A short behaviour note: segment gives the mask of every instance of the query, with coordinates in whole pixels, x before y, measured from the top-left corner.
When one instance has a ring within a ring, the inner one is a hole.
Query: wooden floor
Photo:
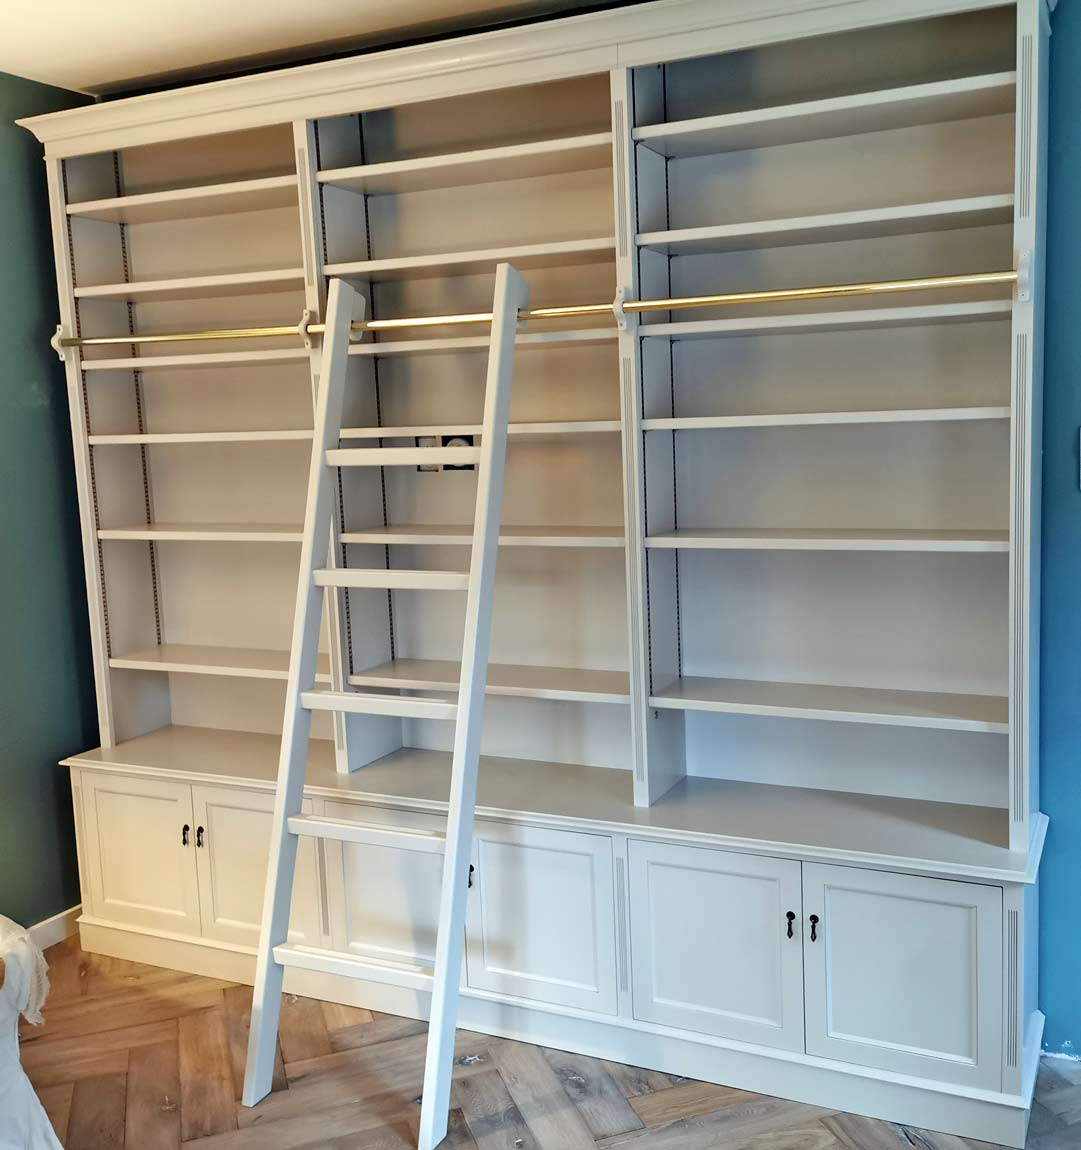
[[[274,1092],[251,1111],[239,1105],[251,988],[81,953],[74,938],[49,951],[52,988],[44,1028],[23,1027],[22,1060],[67,1150],[166,1150],[184,1145],[192,1150],[409,1150],[415,1145],[425,1041],[424,1023],[288,996],[283,1004]],[[500,1039],[459,1031],[448,1150],[704,1150],[966,1150],[986,1145]],[[1041,1071],[1029,1150],[1081,1150],[1081,1065],[1054,1060]]]

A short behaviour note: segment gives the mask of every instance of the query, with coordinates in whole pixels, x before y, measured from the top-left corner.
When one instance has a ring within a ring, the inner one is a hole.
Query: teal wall
[[[64,373],[47,342],[59,320],[41,147],[29,132],[14,125],[14,118],[53,111],[88,101],[83,96],[0,74],[0,638],[0,913],[30,925],[79,902],[68,777],[56,762],[65,755],[98,744],[92,669]]]
[[[1041,674],[1041,805],[1051,823],[1041,873],[1041,1007],[1047,1018],[1045,1045],[1051,1051],[1081,1056],[1081,493],[1078,440],[1081,423],[1081,227],[1077,213],[1081,199],[1081,1],[1061,0],[1052,17],[1048,171],[1047,296],[1045,332]]]

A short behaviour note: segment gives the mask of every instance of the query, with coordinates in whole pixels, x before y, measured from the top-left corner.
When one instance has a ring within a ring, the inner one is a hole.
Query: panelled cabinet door
[[[803,965],[801,949],[801,915],[800,866],[797,862],[709,849],[633,840],[629,842],[634,1016],[640,1020],[788,1050],[803,1050]]]
[[[333,949],[388,961],[430,966],[434,962],[443,856],[390,846],[327,841],[327,885]],[[438,816],[330,801],[323,804],[325,817],[361,823],[445,832],[445,820]]]
[[[477,821],[474,832],[473,878],[467,912],[466,978],[469,988],[604,1013],[617,1012],[612,842],[606,836]]]
[[[265,890],[274,794],[267,792],[198,785],[192,787],[195,844],[203,937],[249,947],[258,945]],[[317,844],[310,838],[299,842],[289,935],[293,941],[316,946],[321,945],[319,889],[316,854]],[[301,810],[310,814],[311,801],[305,801]]]
[[[199,901],[196,873],[191,787],[180,782],[88,773],[84,773],[85,803],[86,860],[91,914],[99,919],[172,934],[199,936]]]
[[[814,943],[807,925],[804,938],[808,1053],[869,1067],[995,1090],[1001,1083],[1002,889],[969,883],[828,865],[804,864],[804,910],[807,921],[817,915]]]

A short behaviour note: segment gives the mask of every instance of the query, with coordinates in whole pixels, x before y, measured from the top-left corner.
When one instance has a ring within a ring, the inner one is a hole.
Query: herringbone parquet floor
[[[283,1005],[275,1090],[254,1110],[239,1105],[251,988],[81,953],[73,939],[49,951],[53,989],[43,1028],[23,1028],[23,1062],[67,1150],[337,1150],[413,1150],[426,1035],[420,1022],[288,996]],[[970,1150],[979,1144],[653,1072],[462,1031],[459,1040],[448,1150],[911,1150]],[[1056,1062],[1043,1068],[1029,1143],[1030,1150],[1081,1150],[1081,1064]]]

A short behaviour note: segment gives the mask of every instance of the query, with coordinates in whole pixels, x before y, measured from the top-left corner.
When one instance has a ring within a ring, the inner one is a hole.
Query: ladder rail
[[[463,954],[468,872],[472,850],[472,839],[501,509],[511,386],[518,315],[528,307],[528,287],[519,273],[508,264],[499,264],[496,272],[469,584],[467,596],[458,707],[451,776],[445,850],[418,1145],[420,1150],[434,1150],[447,1132],[459,984]]]
[[[334,278],[329,287],[321,385],[317,401],[289,667],[281,749],[272,822],[271,840],[242,1101],[245,1106],[253,1106],[271,1090],[284,969],[274,958],[274,949],[287,943],[298,837],[288,831],[288,819],[301,811],[312,713],[301,705],[301,690],[314,682],[324,593],[314,580],[314,570],[327,562],[333,546],[335,484],[331,482],[325,453],[336,446],[342,418],[350,331],[355,308],[363,307],[363,299],[348,282]]]

